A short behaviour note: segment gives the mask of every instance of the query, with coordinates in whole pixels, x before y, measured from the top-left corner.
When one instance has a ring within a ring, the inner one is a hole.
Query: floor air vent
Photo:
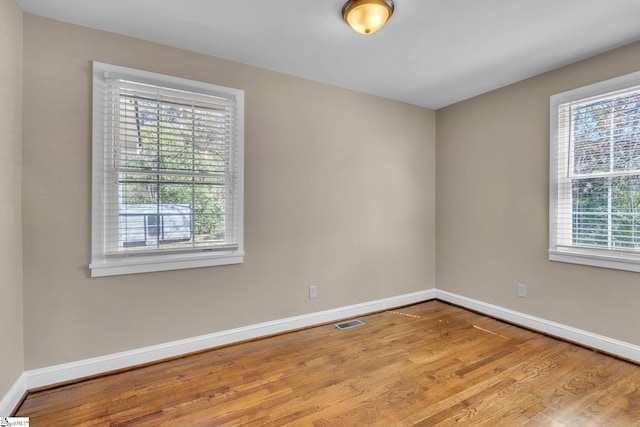
[[[359,320],[352,320],[346,322],[340,323],[335,325],[335,327],[341,330],[344,330],[352,328],[363,325],[365,323]]]

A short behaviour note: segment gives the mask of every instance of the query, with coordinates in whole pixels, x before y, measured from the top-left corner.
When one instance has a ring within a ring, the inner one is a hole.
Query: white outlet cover
[[[517,296],[522,297],[526,297],[527,295],[527,286],[524,284],[517,284]]]

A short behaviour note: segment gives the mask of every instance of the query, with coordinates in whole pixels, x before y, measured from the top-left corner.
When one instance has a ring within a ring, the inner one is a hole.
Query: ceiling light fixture
[[[344,5],[342,9],[343,18],[352,29],[361,34],[371,34],[379,30],[386,23],[393,13],[394,9],[394,2],[391,0],[348,0]]]

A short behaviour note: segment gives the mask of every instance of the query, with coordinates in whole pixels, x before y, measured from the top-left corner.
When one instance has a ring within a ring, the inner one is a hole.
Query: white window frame
[[[172,270],[243,263],[244,254],[243,243],[244,107],[244,91],[155,73],[97,62],[93,62],[93,111],[92,152],[92,253],[90,267],[92,277],[96,277]],[[109,198],[117,197],[118,183],[106,165],[105,157],[111,155],[106,112],[108,107],[106,79],[113,77],[192,93],[196,100],[198,94],[209,96],[223,96],[235,100],[236,110],[234,131],[231,140],[234,150],[234,182],[228,187],[233,189],[234,201],[232,206],[227,206],[234,211],[235,243],[232,248],[194,250],[185,252],[158,251],[149,255],[117,257],[108,257],[107,238],[107,230],[117,230],[118,212],[106,207],[114,205],[113,200],[108,204]]]
[[[571,183],[562,183],[559,176],[566,175],[571,167],[571,154],[562,146],[570,143],[570,136],[561,141],[560,107],[564,104],[600,96],[607,97],[608,94],[640,85],[640,71],[627,75],[571,90],[551,96],[550,101],[550,180],[549,203],[549,260],[555,261],[592,266],[636,272],[640,272],[640,253],[635,251],[629,251],[600,248],[577,247],[570,244],[572,231],[571,218],[561,218],[559,206],[561,200],[567,200],[571,191]]]

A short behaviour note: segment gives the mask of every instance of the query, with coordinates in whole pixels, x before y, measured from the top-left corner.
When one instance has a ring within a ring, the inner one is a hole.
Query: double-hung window
[[[179,78],[94,62],[93,68],[92,258],[90,266],[92,277],[242,263],[243,254],[243,91]]]
[[[551,125],[550,172],[550,242],[549,257],[553,260],[640,272],[640,72],[552,96],[550,114]]]

